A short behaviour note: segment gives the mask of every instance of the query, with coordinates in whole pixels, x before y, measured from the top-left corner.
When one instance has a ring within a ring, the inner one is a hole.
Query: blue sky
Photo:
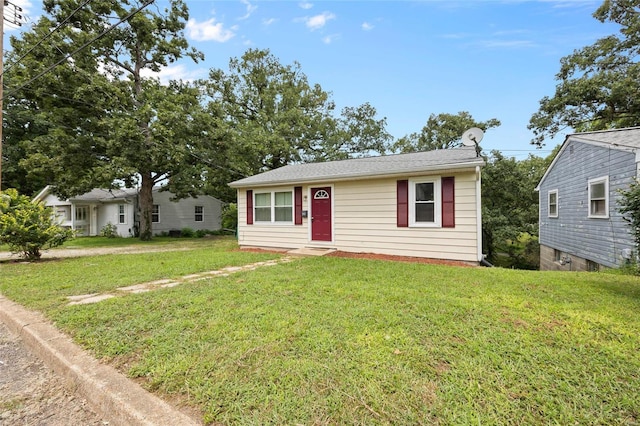
[[[468,112],[477,120],[500,119],[503,125],[487,132],[482,143],[484,150],[498,149],[506,155],[522,159],[530,152],[543,156],[564,139],[563,135],[548,143],[544,151],[536,150],[529,143],[533,135],[526,127],[541,98],[553,95],[561,57],[617,31],[615,26],[600,23],[591,16],[602,1],[517,1],[513,0],[421,1],[266,1],[234,0],[218,1],[186,0],[192,16],[185,31],[190,43],[205,54],[205,60],[198,64],[182,61],[163,71],[161,77],[190,79],[206,77],[210,68],[226,69],[230,57],[239,57],[249,48],[269,49],[284,65],[298,61],[311,83],[317,83],[331,93],[338,109],[370,102],[387,121],[387,129],[396,138],[421,130],[430,114]],[[28,10],[32,19],[37,19],[38,3],[34,2]],[[164,9],[162,0],[151,8]]]

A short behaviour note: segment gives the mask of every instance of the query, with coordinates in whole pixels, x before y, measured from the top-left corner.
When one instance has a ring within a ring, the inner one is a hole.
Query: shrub
[[[221,224],[223,229],[237,230],[238,218],[237,203],[230,203],[224,207],[222,213]]]
[[[38,260],[41,256],[41,250],[60,246],[66,241],[74,237],[74,231],[66,229],[55,223],[51,208],[41,203],[32,202],[27,196],[19,195],[15,189],[10,189],[0,194],[0,242],[8,245],[11,251],[17,253],[22,257],[29,260]]]
[[[119,234],[118,234],[116,225],[113,224],[109,222],[102,228],[100,234],[102,237],[113,238],[119,237]]]
[[[202,238],[206,236],[209,232],[210,231],[204,230],[198,230],[195,232],[195,236],[198,238]]]
[[[196,233],[195,232],[192,228],[186,227],[181,229],[181,236],[187,238],[191,238],[195,237]]]

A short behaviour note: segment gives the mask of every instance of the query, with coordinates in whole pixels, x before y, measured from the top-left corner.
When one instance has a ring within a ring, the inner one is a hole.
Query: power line
[[[13,62],[9,64],[4,70],[0,70],[3,74],[9,70],[21,61],[35,49],[39,46],[56,32],[64,26],[77,12],[92,0],[86,0],[79,6],[73,11],[70,15],[57,25],[54,29],[41,39],[24,54],[20,58]]]
[[[10,95],[24,88],[43,76],[65,61],[69,59],[74,55],[103,37],[122,23],[126,21],[154,2],[156,0],[148,0],[141,6],[128,14],[128,15],[122,18],[117,22],[92,39],[86,42],[77,49],[71,53],[66,55],[61,59],[41,72],[19,87],[9,91],[9,95]],[[5,99],[8,95],[4,94],[1,99]]]

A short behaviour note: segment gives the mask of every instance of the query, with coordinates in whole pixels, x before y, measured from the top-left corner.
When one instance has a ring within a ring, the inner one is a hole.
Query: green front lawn
[[[598,273],[548,273],[494,269],[452,267],[324,257],[310,258],[142,294],[121,296],[92,305],[66,306],[65,295],[111,290],[118,286],[270,258],[280,255],[240,252],[213,247],[190,251],[71,259],[35,264],[1,264],[0,292],[18,302],[41,310],[99,358],[118,366],[131,376],[141,378],[147,388],[199,408],[205,421],[233,424],[638,424],[640,413],[640,278]]]

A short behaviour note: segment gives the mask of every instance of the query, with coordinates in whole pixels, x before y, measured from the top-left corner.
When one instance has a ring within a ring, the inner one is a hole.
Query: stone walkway
[[[114,294],[102,294],[96,293],[72,296],[66,297],[69,301],[68,305],[75,305],[97,303],[104,300],[116,297],[116,294],[134,294],[141,293],[163,288],[169,288],[214,277],[225,277],[238,272],[254,270],[261,267],[273,266],[278,264],[287,263],[295,260],[291,257],[286,256],[279,259],[265,261],[239,266],[231,266],[216,270],[187,275],[176,279],[166,279],[153,281],[124,287],[120,287],[116,289],[118,293]]]

